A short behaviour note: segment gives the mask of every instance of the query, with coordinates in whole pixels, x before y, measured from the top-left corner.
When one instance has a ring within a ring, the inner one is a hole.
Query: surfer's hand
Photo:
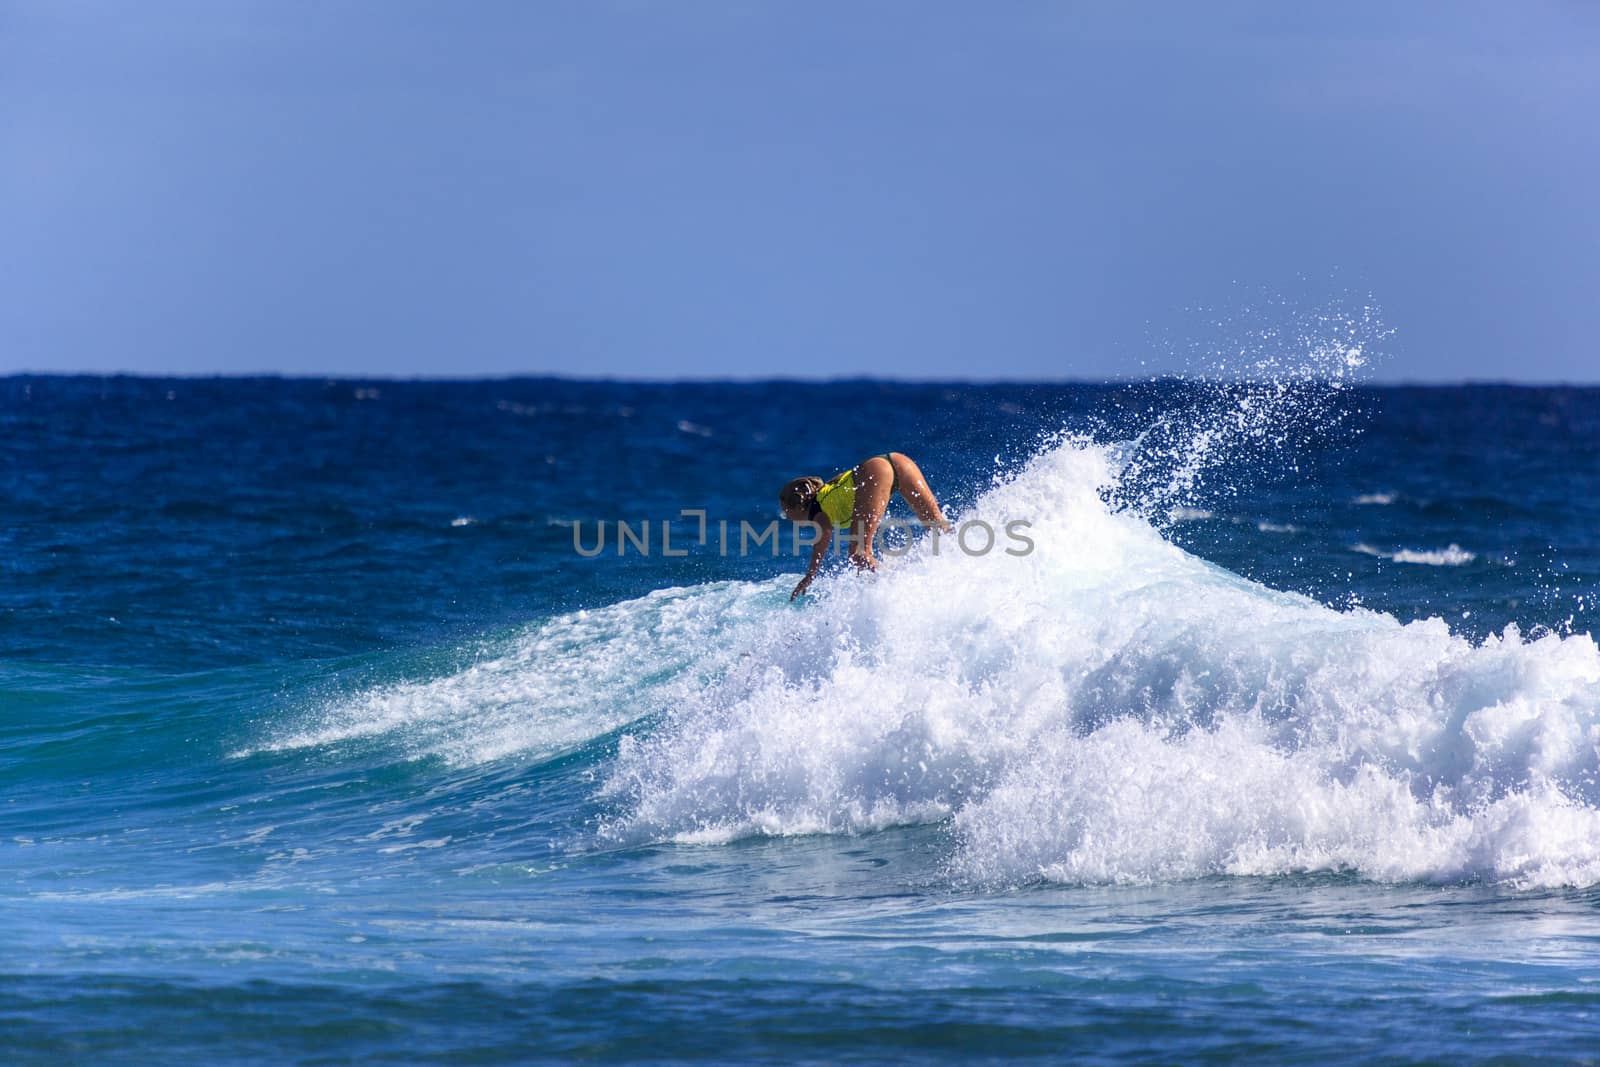
[[[791,602],[805,593],[811,583],[812,579],[810,575],[806,575],[796,586],[792,592],[790,598]]]

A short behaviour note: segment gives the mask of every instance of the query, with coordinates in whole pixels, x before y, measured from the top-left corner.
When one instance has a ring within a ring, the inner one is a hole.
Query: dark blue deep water
[[[1365,388],[1323,382],[1048,385],[472,383],[6,377],[0,395],[0,1061],[164,1062],[871,1061],[1000,1059],[1321,1062],[1600,1061],[1600,656],[1591,637],[1600,567],[1600,391],[1558,388]],[[925,534],[875,576],[830,573],[805,602],[787,600],[802,561],[764,545],[740,556],[737,527],[772,522],[779,485],[893,448],[914,455],[958,522],[1027,521],[1032,553],[936,551]],[[616,551],[616,521],[652,524],[651,552]]]

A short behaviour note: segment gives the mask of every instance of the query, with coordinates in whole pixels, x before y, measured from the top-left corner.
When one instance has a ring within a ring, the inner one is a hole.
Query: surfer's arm
[[[791,593],[791,601],[804,594],[816,575],[825,557],[832,538],[833,528],[831,521],[825,514],[819,514],[814,522],[820,531],[819,537],[812,550],[806,573]]]

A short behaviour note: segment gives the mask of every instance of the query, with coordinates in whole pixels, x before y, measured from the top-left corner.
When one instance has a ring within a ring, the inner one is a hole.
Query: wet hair
[[[817,493],[825,484],[821,477],[807,476],[794,479],[784,485],[779,495],[780,506],[787,512],[794,510],[808,510]]]

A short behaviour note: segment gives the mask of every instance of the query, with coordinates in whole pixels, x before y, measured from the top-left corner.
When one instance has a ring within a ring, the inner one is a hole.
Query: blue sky
[[[536,374],[717,377],[867,375],[912,378],[1100,378],[1183,370],[1287,315],[1376,303],[1392,331],[1373,373],[1378,379],[1600,381],[1600,4],[1087,4],[524,2],[0,2],[0,369],[409,375]]]

